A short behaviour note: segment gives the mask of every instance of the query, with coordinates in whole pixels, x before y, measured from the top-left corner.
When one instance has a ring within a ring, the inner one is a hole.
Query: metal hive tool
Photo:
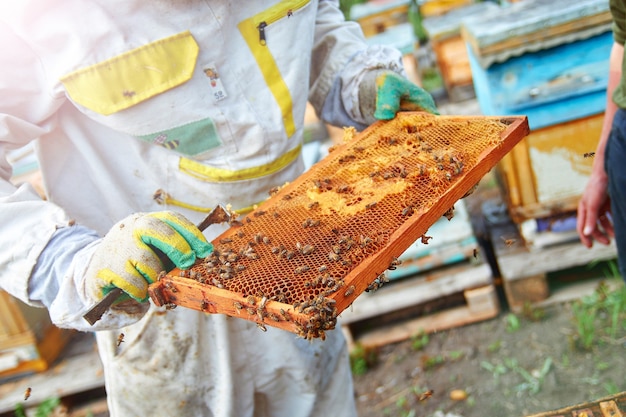
[[[337,316],[365,291],[380,286],[385,269],[393,268],[398,256],[421,237],[424,243],[428,242],[427,230],[461,198],[516,144],[530,132],[525,116],[492,117],[436,116],[420,112],[400,113],[393,121],[378,122],[336,148],[299,178],[283,187],[257,208],[214,240],[215,252],[186,271],[173,270],[151,286],[149,292],[156,305],[182,306],[210,313],[221,313],[257,322],[262,329],[267,325],[285,329],[306,338],[324,338],[324,332],[335,327]]]

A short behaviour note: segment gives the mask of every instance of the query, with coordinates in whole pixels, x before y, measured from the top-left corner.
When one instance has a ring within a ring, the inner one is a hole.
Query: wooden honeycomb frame
[[[215,252],[186,271],[175,269],[150,286],[149,294],[156,305],[181,306],[210,313],[220,313],[253,321],[262,329],[267,325],[290,331],[306,338],[324,338],[324,332],[335,327],[337,317],[362,293],[382,285],[385,270],[395,267],[398,257],[421,236],[423,244],[428,244],[427,230],[443,215],[449,215],[454,203],[468,193],[530,130],[525,116],[488,117],[480,116],[437,116],[420,112],[399,113],[394,120],[376,123],[332,150],[330,154],[293,182],[273,191],[271,197],[243,219],[239,219],[213,241]]]

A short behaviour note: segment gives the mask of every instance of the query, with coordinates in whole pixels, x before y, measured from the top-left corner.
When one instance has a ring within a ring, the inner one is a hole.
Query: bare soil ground
[[[418,349],[415,339],[383,347],[377,353],[377,361],[364,375],[355,375],[355,391],[360,417],[405,416],[520,417],[582,403],[626,390],[626,332],[622,321],[617,338],[598,337],[590,351],[582,350],[576,346],[577,335],[571,303],[567,303],[545,310],[545,318],[536,322],[520,317],[516,328],[510,312],[505,312],[495,319],[430,335],[425,347]],[[431,396],[426,399],[428,390],[433,391]],[[460,399],[450,399],[456,393]]]
[[[611,304],[620,313],[616,318],[612,312],[599,308],[602,302],[585,296],[577,300],[551,306],[544,309],[532,308],[525,314],[512,314],[503,299],[501,314],[494,319],[428,335],[416,335],[413,339],[380,348],[354,356],[367,360],[367,372],[354,375],[355,393],[360,417],[521,417],[591,401],[626,390],[626,293],[621,290],[621,307]],[[472,215],[479,215],[479,203],[499,192],[481,181],[481,187],[468,199],[468,209]],[[577,329],[583,317],[589,321],[589,328],[582,333]],[[585,299],[587,308],[581,316],[574,313]],[[582,336],[589,336],[589,349],[582,349]],[[613,278],[610,282],[622,288],[621,278]]]

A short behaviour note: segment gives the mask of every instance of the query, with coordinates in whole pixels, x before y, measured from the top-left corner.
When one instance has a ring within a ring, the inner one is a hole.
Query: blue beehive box
[[[574,2],[562,0],[526,0],[507,7],[499,7],[484,15],[471,17],[462,22],[462,33],[467,45],[475,92],[482,112],[487,115],[500,115],[523,114],[528,116],[530,126],[533,130],[604,112],[605,107],[610,51],[612,44],[611,21],[608,0],[581,0]]]

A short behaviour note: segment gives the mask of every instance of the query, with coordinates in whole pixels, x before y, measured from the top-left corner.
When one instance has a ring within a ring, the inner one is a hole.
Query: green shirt
[[[618,43],[623,46],[626,42],[626,1],[622,0],[610,0],[610,8],[613,19],[613,37],[616,43]],[[624,61],[622,61],[622,76],[619,84],[614,91],[612,98],[616,105],[621,108],[626,108],[626,66]]]

